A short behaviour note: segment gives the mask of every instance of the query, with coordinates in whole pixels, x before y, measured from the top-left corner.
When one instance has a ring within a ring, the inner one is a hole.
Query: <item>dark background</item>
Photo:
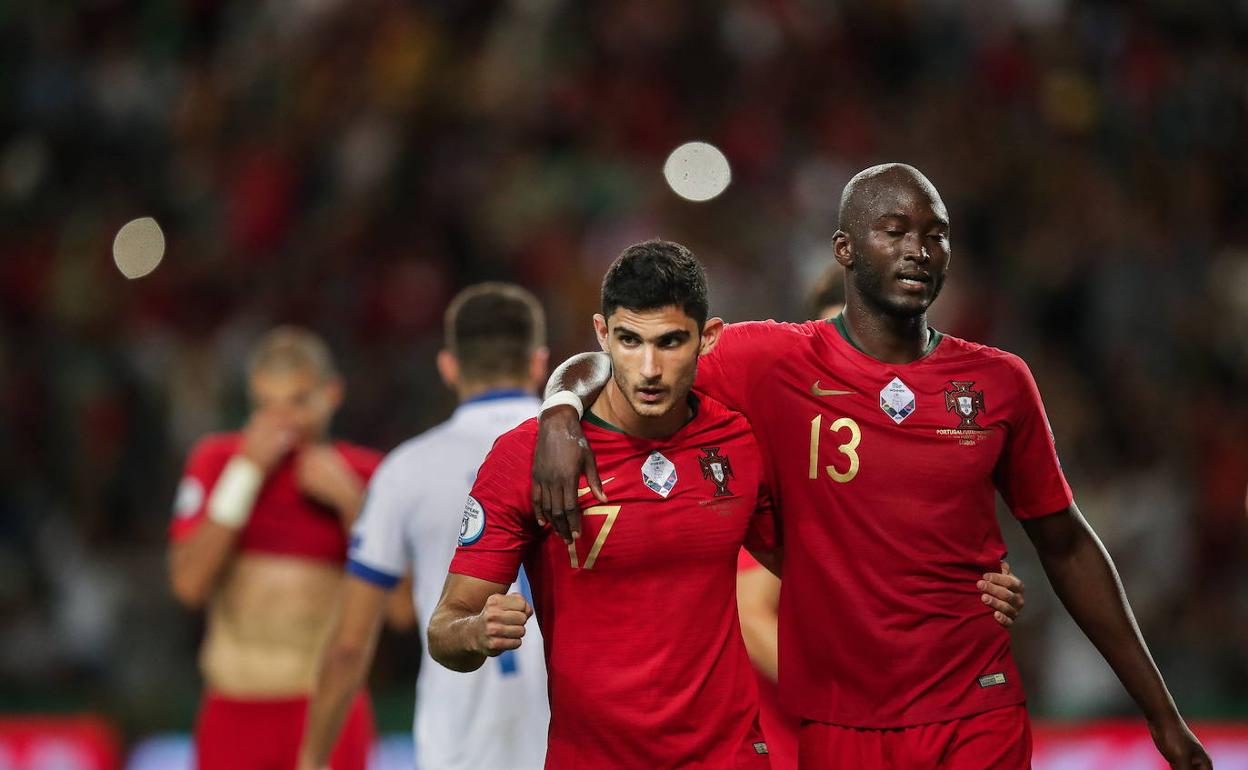
[[[99,710],[135,733],[188,727],[197,691],[195,618],[175,607],[164,580],[165,531],[178,472],[189,444],[204,432],[238,426],[246,411],[240,373],[247,345],[273,322],[307,323],[331,340],[350,385],[338,433],[384,450],[445,418],[454,404],[432,369],[444,304],[461,285],[487,278],[520,281],[547,303],[555,360],[589,346],[601,271],[625,244],[657,235],[687,243],[710,268],[714,311],[731,320],[804,317],[806,292],[827,265],[840,186],[861,167],[894,159],[918,165],[940,189],[953,217],[954,264],[933,321],[941,330],[1019,352],[1035,370],[1079,504],[1116,557],[1145,635],[1187,716],[1248,717],[1248,610],[1244,498],[1248,475],[1248,162],[1244,153],[1248,88],[1248,2],[1189,2],[705,0],[425,2],[370,0],[99,0],[75,3],[0,3],[0,710]],[[1056,604],[1016,525],[1005,523],[1017,568],[1030,581],[1029,606],[1014,639],[1038,716],[1132,714],[1122,689]],[[668,152],[691,138],[715,142],[733,163],[734,183],[712,203],[688,204],[668,191],[659,171]],[[169,251],[156,273],[131,283],[113,267],[109,244],[121,223],[147,214],[164,224]],[[389,639],[373,676],[386,727],[409,725],[416,638]]]

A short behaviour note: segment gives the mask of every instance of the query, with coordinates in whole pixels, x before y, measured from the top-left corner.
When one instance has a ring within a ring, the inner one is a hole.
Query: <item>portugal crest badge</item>
[[[984,399],[983,391],[972,390],[974,381],[949,381],[953,388],[945,391],[947,411],[954,411],[961,421],[957,428],[961,430],[985,430],[976,421],[977,414],[986,409]]]
[[[698,458],[701,468],[703,478],[711,480],[717,487],[713,497],[724,497],[731,496],[732,492],[728,487],[728,481],[733,478],[730,462],[726,456],[719,454],[719,447],[702,448],[703,456]]]

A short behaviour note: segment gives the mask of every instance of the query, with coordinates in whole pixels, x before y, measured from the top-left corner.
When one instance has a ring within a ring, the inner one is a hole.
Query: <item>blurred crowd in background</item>
[[[1077,500],[1116,558],[1145,635],[1187,716],[1248,717],[1248,567],[1244,504],[1248,462],[1248,4],[1241,1],[1072,2],[1067,0],[634,0],[619,2],[430,0],[85,0],[75,3],[0,3],[0,710],[96,708],[135,731],[187,727],[196,693],[196,618],[174,607],[164,575],[165,529],[186,448],[202,433],[238,427],[247,412],[241,370],[248,344],[274,322],[303,322],[331,340],[349,386],[338,434],[385,450],[448,416],[454,402],[433,371],[444,305],[458,288],[481,279],[514,280],[536,291],[548,308],[554,361],[589,347],[602,270],[626,244],[658,235],[688,244],[709,267],[714,312],[730,320],[805,318],[807,291],[828,266],[840,187],[859,168],[890,159],[916,164],[941,190],[954,222],[952,275],[932,317],[938,329],[1021,353],[1035,370]],[[1013,564],[1029,582],[1028,606],[1013,638],[1038,716],[1130,714],[1127,696],[1054,600],[1019,528],[1005,521]],[[696,205],[673,196],[659,173],[667,153],[691,138],[714,142],[731,160],[734,182],[718,200]],[[109,244],[121,223],[148,214],[164,225],[169,249],[153,275],[127,282],[112,265]],[[372,687],[403,710],[383,723],[408,725],[416,636],[387,645]]]

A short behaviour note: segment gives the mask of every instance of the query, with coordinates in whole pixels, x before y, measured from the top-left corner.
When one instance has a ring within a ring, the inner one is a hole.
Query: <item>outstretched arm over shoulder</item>
[[[610,360],[606,353],[580,353],[561,364],[551,375],[545,390],[548,398],[563,391],[569,392],[579,400],[582,406],[580,411],[569,405],[554,406],[543,411],[539,418],[539,430],[532,468],[531,502],[539,524],[550,523],[565,542],[571,543],[582,532],[577,490],[579,478],[584,473],[590,489],[601,503],[607,501],[600,482],[593,453],[584,436],[580,423],[581,411],[596,400],[611,376]]]

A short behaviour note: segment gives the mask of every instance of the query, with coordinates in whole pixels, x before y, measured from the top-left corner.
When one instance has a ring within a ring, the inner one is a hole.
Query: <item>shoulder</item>
[[[242,440],[241,432],[232,431],[209,434],[201,438],[192,446],[188,456],[188,464],[210,464],[216,462],[223,464],[230,457],[237,452]]]
[[[762,341],[782,343],[789,342],[795,343],[817,335],[820,328],[826,324],[822,321],[809,321],[800,323],[780,322],[773,320],[726,323],[721,340]]]
[[[390,474],[397,471],[410,472],[424,464],[426,460],[438,455],[450,426],[450,422],[444,422],[404,441],[384,456],[377,471],[378,475]]]
[[[722,440],[731,440],[739,437],[744,438],[750,443],[754,442],[752,427],[747,418],[741,413],[730,408],[721,402],[703,394],[698,395],[698,426],[695,435],[717,436]]]
[[[494,442],[487,459],[524,461],[527,466],[533,456],[538,434],[538,418],[530,418],[515,427],[501,434]]]
[[[1008,351],[988,345],[967,340],[950,335],[944,335],[941,345],[943,349],[942,356],[950,360],[962,360],[969,364],[995,371],[999,371],[1013,376],[1030,371],[1022,357]]]
[[[1033,403],[1039,399],[1039,391],[1030,368],[1023,358],[1016,354],[999,348],[946,335],[941,344],[945,349],[942,353],[946,363],[960,365],[967,373],[966,379],[975,379],[977,389],[992,388],[996,391],[992,395],[995,401],[1019,404]]]

